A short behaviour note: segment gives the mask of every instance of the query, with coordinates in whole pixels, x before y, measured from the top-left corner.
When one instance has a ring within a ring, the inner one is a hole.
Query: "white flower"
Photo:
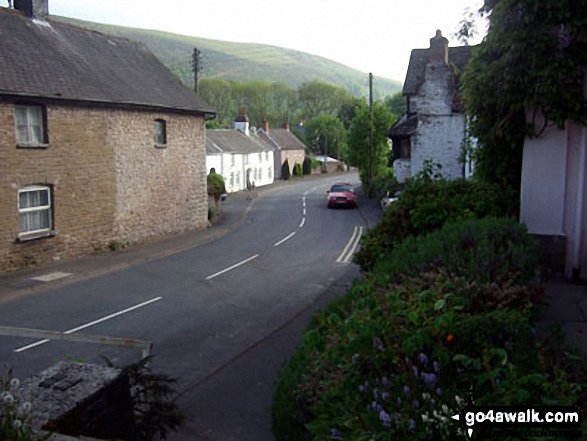
[[[23,411],[26,413],[30,412],[32,408],[32,404],[29,402],[24,402],[22,408],[23,406]]]
[[[450,413],[449,412],[449,410],[446,404],[443,404],[442,407],[442,411],[446,414]]]
[[[9,392],[5,392],[3,395],[3,402],[7,404],[12,404],[14,401],[14,397]]]
[[[455,396],[455,400],[460,407],[464,401],[463,399],[458,396]]]
[[[430,421],[428,414],[426,413],[427,414],[423,414],[421,415],[423,422],[425,422],[426,423]]]
[[[13,427],[16,429],[18,429],[22,427],[22,422],[20,420],[16,419],[13,422]]]
[[[429,400],[430,398],[430,394],[426,393],[424,393],[423,392],[422,397],[425,400]]]
[[[10,387],[13,389],[15,389],[19,387],[20,383],[21,382],[17,379],[19,378],[12,378],[10,382]]]

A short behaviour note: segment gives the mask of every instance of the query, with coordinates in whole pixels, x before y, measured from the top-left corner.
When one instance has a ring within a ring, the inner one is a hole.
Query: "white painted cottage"
[[[454,179],[469,175],[473,172],[471,164],[464,164],[460,161],[465,130],[465,118],[459,102],[459,76],[471,57],[471,46],[449,48],[447,39],[443,37],[441,31],[437,31],[436,36],[430,40],[430,48],[412,50],[411,56],[402,93],[407,98],[407,113],[387,132],[387,136],[392,139],[394,156],[394,174],[401,183],[424,169],[425,162],[429,160],[442,166],[440,171],[445,178]]]
[[[253,131],[249,127],[249,120],[242,108],[235,120],[235,129],[207,130],[206,137],[206,165],[208,172],[213,168],[224,178],[226,190],[229,193],[247,189],[252,183],[257,187],[273,183],[275,177],[274,166],[274,153],[271,147]]]

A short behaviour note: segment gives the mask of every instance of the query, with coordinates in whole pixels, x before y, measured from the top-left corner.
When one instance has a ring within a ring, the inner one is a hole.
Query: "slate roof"
[[[268,133],[261,129],[258,130],[259,136],[268,142],[276,148],[280,150],[305,150],[305,145],[292,133],[289,130],[281,128],[274,129],[270,129]]]
[[[418,116],[415,114],[408,116],[408,114],[404,114],[400,120],[386,132],[386,136],[390,137],[403,136],[408,136],[414,133],[418,126]]]
[[[0,95],[48,98],[71,101],[142,106],[152,108],[170,109],[193,113],[216,113],[213,109],[186,86],[151,53],[144,45],[136,42],[48,19],[44,21],[32,20],[19,11],[0,7]]]
[[[403,89],[403,95],[414,95],[418,93],[418,89],[424,81],[426,64],[428,64],[428,53],[429,49],[413,49],[411,53],[408,69]],[[459,47],[449,47],[448,52],[449,64],[453,64],[459,71],[463,72],[471,56],[471,46],[461,46]]]
[[[272,151],[271,147],[264,141],[254,134],[248,136],[239,130],[229,129],[220,129],[216,130],[206,130],[206,154],[231,153],[247,154]]]

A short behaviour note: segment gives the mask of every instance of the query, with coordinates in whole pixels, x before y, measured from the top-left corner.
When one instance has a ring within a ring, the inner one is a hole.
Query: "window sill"
[[[165,149],[167,148],[167,144],[156,144],[153,146],[157,149]]]
[[[48,238],[53,237],[57,235],[57,230],[49,230],[45,231],[30,233],[25,233],[20,235],[16,238],[15,243],[22,243],[40,239]]]
[[[40,143],[18,143],[17,146],[18,149],[46,149],[50,147],[50,144]]]

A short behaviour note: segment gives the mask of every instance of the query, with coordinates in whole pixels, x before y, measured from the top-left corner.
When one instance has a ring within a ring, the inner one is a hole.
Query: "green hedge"
[[[273,428],[277,440],[335,439],[355,440],[428,439],[469,439],[449,416],[464,407],[463,401],[471,390],[476,404],[507,405],[574,404],[584,391],[583,383],[577,376],[580,369],[568,358],[551,356],[551,350],[536,339],[531,323],[532,299],[538,292],[533,282],[537,266],[536,246],[525,233],[525,229],[514,220],[489,219],[471,219],[447,225],[434,233],[409,240],[394,248],[363,281],[356,281],[348,294],[314,316],[297,352],[281,371],[272,410]],[[497,434],[494,439],[505,439]]]
[[[502,216],[517,217],[518,198],[513,192],[504,190],[497,186],[464,179],[448,181],[443,179],[434,180],[424,175],[409,181],[404,187],[400,199],[386,209],[379,224],[374,227],[362,238],[360,251],[355,255],[355,261],[366,271],[371,270],[376,262],[407,237],[431,232],[441,227],[447,222],[452,222],[473,217],[480,218],[488,216]]]

